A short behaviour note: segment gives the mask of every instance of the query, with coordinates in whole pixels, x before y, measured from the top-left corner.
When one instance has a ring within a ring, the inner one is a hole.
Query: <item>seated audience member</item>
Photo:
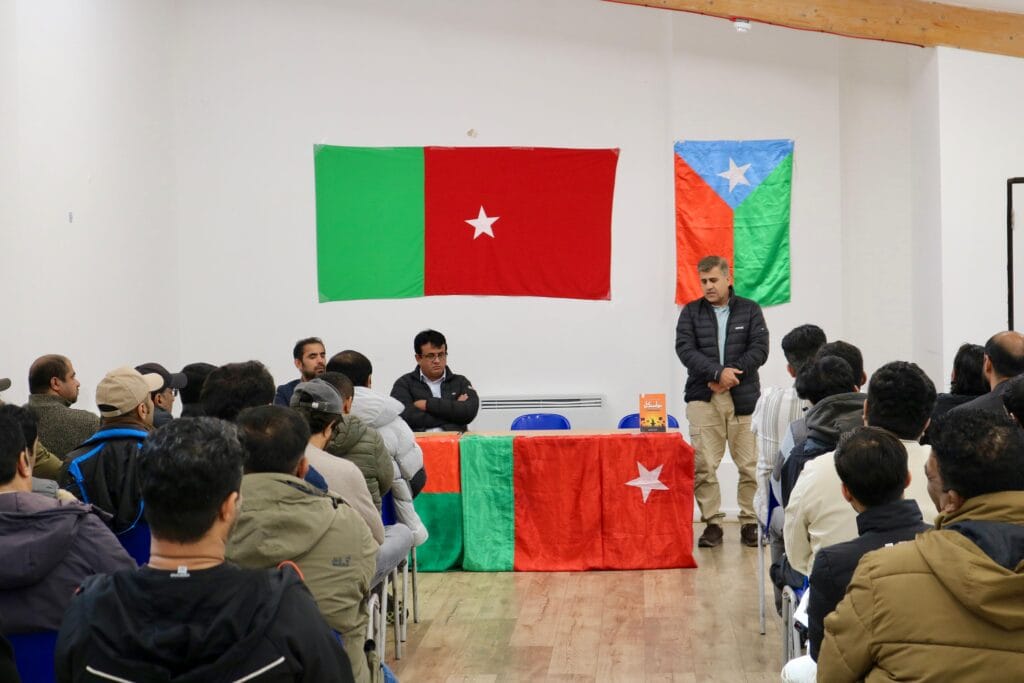
[[[299,378],[277,387],[272,404],[286,407],[290,405],[290,399],[295,387],[301,382],[307,382],[323,374],[326,368],[326,352],[325,347],[321,339],[317,337],[310,337],[298,341],[293,348],[294,364],[301,374]]]
[[[92,435],[100,425],[96,415],[87,411],[69,408],[78,400],[80,384],[76,377],[76,372],[69,359],[61,355],[51,354],[36,359],[30,367],[28,380],[30,394],[27,406],[39,417],[39,436],[42,446],[61,459]]]
[[[154,428],[160,427],[173,419],[173,405],[178,392],[186,386],[188,380],[186,375],[182,373],[171,373],[159,363],[151,362],[135,367],[141,374],[149,374],[154,373],[159,375],[163,382],[162,386],[150,394],[155,406],[154,423]]]
[[[297,564],[327,623],[341,635],[356,681],[363,683],[370,681],[370,671],[364,649],[368,616],[365,605],[375,568],[378,546],[365,522],[354,509],[332,494],[320,492],[302,479],[308,464],[305,454],[311,431],[296,411],[278,406],[264,406],[246,409],[237,417],[241,442],[247,454],[241,489],[241,507],[236,526],[227,545],[226,558],[244,567],[274,567],[289,560]]]
[[[426,475],[423,465],[423,454],[408,424],[401,417],[402,405],[395,398],[372,391],[372,365],[366,356],[354,350],[346,350],[334,355],[328,364],[328,371],[342,373],[350,379],[354,386],[354,397],[351,406],[351,413],[378,431],[397,467],[394,474],[392,489],[396,518],[412,531],[416,547],[422,544],[428,539],[428,533],[413,505],[413,499],[425,485]]]
[[[258,361],[253,360],[245,362],[231,363],[218,367],[207,376],[201,394],[202,409],[205,415],[228,421],[235,421],[240,412],[246,408],[270,405],[274,397],[274,380],[265,366]],[[305,480],[326,493],[328,487],[327,482],[315,468],[309,466],[305,475]]]
[[[857,368],[844,357],[822,352],[827,347],[822,347],[813,363],[809,363],[796,378],[795,388],[799,396],[809,401],[811,406],[804,415],[803,422],[793,424],[793,432],[802,431],[801,438],[788,453],[784,453],[779,478],[783,506],[788,507],[791,493],[796,481],[806,464],[821,455],[832,451],[842,433],[862,424],[864,396],[859,389]]]
[[[985,350],[981,345],[965,343],[958,350],[954,358],[953,367],[951,375],[950,392],[938,394],[932,419],[942,416],[951,409],[987,393],[990,389],[988,381],[984,373]]]
[[[823,634],[823,619],[833,611],[843,596],[861,557],[870,551],[913,539],[917,534],[932,528],[924,522],[917,502],[903,499],[904,488],[909,484],[911,475],[907,468],[907,454],[904,445],[888,431],[872,427],[860,427],[843,435],[835,452],[835,465],[842,483],[842,496],[857,513],[858,538],[823,548],[816,555],[810,576],[810,592],[808,610],[808,630],[809,654],[787,663],[781,679],[785,682],[816,681],[816,662]]]
[[[348,659],[294,567],[288,565],[259,570],[242,569],[225,561],[225,546],[238,512],[244,453],[233,424],[208,418],[177,420],[155,432],[139,453],[139,476],[152,538],[150,563],[136,571],[94,577],[86,582],[71,603],[58,638],[56,656],[57,680],[157,681],[353,681]]]
[[[770,492],[774,493],[775,499],[781,503],[781,482],[771,476],[783,459],[780,450],[784,436],[792,423],[802,418],[810,403],[798,395],[794,386],[784,388],[772,386],[763,389],[751,418],[751,430],[755,436],[758,449],[757,473],[758,487],[754,497],[755,510],[762,525],[768,521]],[[817,352],[826,342],[826,335],[819,326],[807,324],[796,327],[783,337],[781,344],[787,363],[787,371],[794,379],[805,366],[813,361]],[[767,533],[771,548],[772,564],[780,561],[784,550],[782,537],[783,521],[783,511],[780,504],[772,514],[770,527]],[[776,585],[775,590],[776,607],[781,610],[781,592]]]
[[[988,340],[984,348],[983,372],[989,389],[986,393],[956,407],[952,410],[971,410],[982,409],[1001,415],[1006,415],[1002,400],[1002,394],[1006,390],[1008,380],[1024,373],[1024,335],[1014,331],[1005,331],[995,335]]]
[[[398,378],[392,388],[391,395],[403,404],[402,417],[414,431],[452,431],[465,432],[479,410],[479,398],[467,377],[453,373],[447,365],[447,346],[445,336],[437,331],[429,329],[419,332],[414,339],[414,352],[418,368]]]
[[[373,586],[407,557],[413,542],[411,531],[403,524],[395,524],[383,527],[379,506],[374,506],[366,481],[359,467],[345,458],[336,456],[325,449],[332,440],[336,429],[348,421],[343,417],[344,405],[335,387],[321,377],[298,385],[292,395],[292,406],[305,420],[311,432],[305,455],[309,462],[316,463],[327,480],[330,491],[338,495],[360,513],[380,547],[377,559],[377,567],[370,585]],[[391,467],[390,459],[385,450],[386,466]],[[338,373],[324,373],[340,376]]]
[[[931,523],[935,516],[924,478],[920,476],[929,455],[929,448],[917,442],[928,425],[936,395],[933,383],[916,364],[896,360],[883,366],[872,375],[864,408],[864,421],[868,426],[886,429],[900,439],[906,449],[911,480],[907,488],[906,497],[917,502],[926,522]],[[806,575],[811,569],[815,555],[820,548],[854,539],[857,535],[856,513],[837,493],[842,486],[832,453],[821,456],[808,463],[794,487],[786,513],[784,532],[786,554],[789,562],[795,570]]]
[[[346,375],[336,372],[326,372],[319,378],[332,386],[342,396],[342,411],[343,417],[336,425],[332,436],[325,449],[331,455],[345,459],[356,465],[361,471],[377,510],[381,511],[381,498],[391,490],[397,468],[388,451],[383,439],[377,430],[369,426],[357,417],[350,413],[354,395],[354,386]]]
[[[90,575],[134,568],[135,563],[106,526],[87,506],[32,492],[32,452],[25,440],[21,425],[8,414],[0,414],[0,566],[0,609],[5,633],[25,633],[58,629],[76,588]],[[4,406],[4,410],[11,409],[29,411],[13,406]]]
[[[34,413],[27,408],[13,405],[0,405],[0,416],[5,416],[14,420],[20,426],[25,442],[33,455],[32,460],[32,492],[41,494],[51,498],[69,502],[78,502],[77,498],[64,489],[60,489],[56,481],[56,475],[49,478],[43,478],[36,476],[36,470],[39,464],[38,457],[38,439],[37,434],[38,420]],[[49,457],[60,462],[49,453]],[[60,464],[57,465],[57,474],[60,469]]]
[[[143,507],[137,473],[137,458],[139,450],[153,428],[154,405],[150,393],[164,381],[157,373],[142,375],[132,367],[121,367],[109,372],[96,387],[96,402],[102,418],[99,430],[80,446],[69,453],[59,479],[60,484],[83,502],[91,504],[112,516],[108,523],[116,535],[128,531],[141,519]]]
[[[186,385],[180,389],[179,394],[182,404],[181,417],[198,417],[204,415],[200,398],[203,385],[207,377],[217,367],[211,364],[203,362],[196,362],[184,366],[181,372],[187,379]]]
[[[1024,611],[1020,597],[1024,592],[1024,437],[1020,428],[1006,417],[986,410],[954,410],[938,420],[933,435],[932,451],[926,466],[929,492],[940,513],[934,528],[910,541],[863,556],[840,604],[825,620],[825,633],[818,660],[818,680],[839,683],[847,681],[1019,681],[1024,663]]]

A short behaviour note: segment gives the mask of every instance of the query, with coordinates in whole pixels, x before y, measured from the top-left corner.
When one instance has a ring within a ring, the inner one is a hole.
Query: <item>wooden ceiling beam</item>
[[[742,18],[757,22],[858,38],[904,43],[926,47],[945,46],[1024,58],[1024,14],[975,9],[922,0],[611,0],[620,3],[689,12],[730,19]]]

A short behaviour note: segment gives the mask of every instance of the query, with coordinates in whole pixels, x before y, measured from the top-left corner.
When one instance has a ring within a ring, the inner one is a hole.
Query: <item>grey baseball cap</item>
[[[341,396],[333,386],[320,379],[314,379],[310,381],[299,383],[295,388],[290,401],[290,407],[307,407],[316,411],[340,415],[343,413],[343,408]]]
[[[4,391],[10,388],[11,384],[11,380],[8,378],[0,378],[0,391]]]

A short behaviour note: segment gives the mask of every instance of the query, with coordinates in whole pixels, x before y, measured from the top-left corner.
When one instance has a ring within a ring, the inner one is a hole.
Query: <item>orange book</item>
[[[639,400],[639,415],[640,431],[645,432],[666,432],[667,421],[666,394],[641,394]]]

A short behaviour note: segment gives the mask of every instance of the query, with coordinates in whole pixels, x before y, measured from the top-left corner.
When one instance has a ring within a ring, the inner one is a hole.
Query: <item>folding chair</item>
[[[402,569],[402,583],[403,605],[407,605],[407,591],[406,584],[409,577],[411,567],[411,581],[413,601],[413,622],[418,624],[418,569],[415,546],[412,546],[409,557],[398,566]],[[387,526],[397,522],[394,507],[394,498],[390,491],[381,498],[381,515],[383,524]],[[403,632],[403,641],[406,639]]]
[[[521,415],[514,419],[509,429],[514,430],[568,430],[572,428],[568,419],[562,415],[553,413],[533,413]]]
[[[796,617],[797,609],[809,589],[807,579],[801,589],[794,589],[789,586],[785,586],[782,591],[782,617],[783,621],[782,656],[782,667],[790,660],[801,656],[803,648],[803,633]]]
[[[767,597],[765,588],[767,568],[765,558],[765,549],[768,539],[768,532],[773,515],[780,506],[773,492],[769,486],[768,495],[768,515],[763,525],[759,522],[757,526],[758,570],[759,618],[760,635],[766,635],[766,616],[767,608],[766,601]]]

